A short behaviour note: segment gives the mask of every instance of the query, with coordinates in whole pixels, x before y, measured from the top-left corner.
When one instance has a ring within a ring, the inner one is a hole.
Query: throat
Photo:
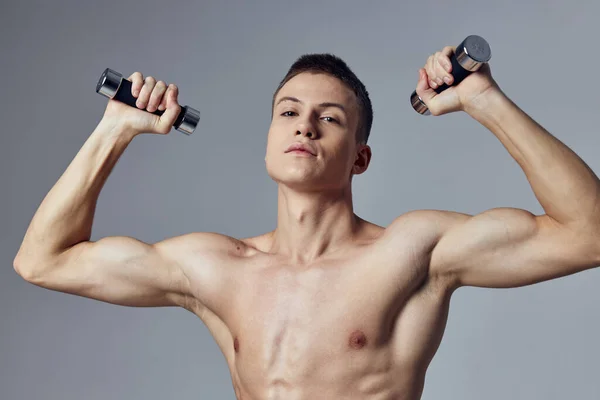
[[[269,234],[270,243],[270,253],[284,255],[289,259],[299,263],[312,262],[326,254],[347,246],[352,240],[359,228],[361,220],[353,211],[352,196],[348,187],[340,190],[304,193],[292,190],[284,185],[279,185],[278,195],[277,228]]]
[[[280,226],[269,235],[270,242],[269,253],[283,256],[292,263],[302,264],[306,264],[314,262],[328,255],[339,251],[349,247],[354,241],[359,227],[358,223],[355,223],[337,227],[331,226],[327,228],[324,226],[307,228],[305,227],[299,227],[292,229],[288,226]]]

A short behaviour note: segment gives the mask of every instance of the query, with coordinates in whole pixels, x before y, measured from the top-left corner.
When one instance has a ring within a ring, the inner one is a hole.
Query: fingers
[[[133,97],[137,98],[136,105],[138,108],[145,109],[150,112],[153,112],[157,110],[165,110],[167,107],[167,90],[171,87],[171,91],[175,85],[168,85],[163,81],[156,81],[156,79],[150,76],[145,78],[143,76],[140,72],[135,72],[128,78],[132,83],[131,89]]]
[[[451,73],[452,65],[449,56],[442,53],[436,53],[435,57],[437,62],[435,66],[438,79],[449,85],[453,82],[453,77]]]
[[[171,87],[173,85],[169,85],[166,90],[164,94],[161,99],[160,103],[157,108],[158,110],[163,111],[166,109],[167,102],[167,98],[169,95],[169,91],[172,90]]]
[[[135,72],[127,78],[128,80],[132,82],[131,88],[132,90],[132,95],[137,98],[142,87],[144,83],[143,75],[139,72]]]
[[[153,112],[157,110],[159,105],[163,101],[163,96],[167,89],[167,84],[163,81],[159,81],[155,83],[155,84],[150,95],[146,109],[150,112]]]
[[[139,94],[136,104],[137,108],[145,109],[147,106],[151,95],[154,88],[156,84],[156,80],[150,76],[145,78],[144,83]]]
[[[444,110],[439,101],[436,100],[438,96],[436,89],[445,84],[450,85],[455,81],[452,75],[452,64],[450,58],[454,53],[456,47],[448,46],[428,57],[424,66],[419,69],[419,80],[415,91],[428,108],[432,115],[439,115]],[[445,103],[448,102],[446,97]]]
[[[444,84],[451,85],[454,80],[452,74],[452,66],[450,58],[455,48],[451,46],[447,46],[443,50],[432,55],[428,58],[425,67],[426,72],[429,85],[431,88],[435,89]]]
[[[173,124],[179,115],[181,108],[178,102],[178,87],[173,84],[168,85],[163,81],[156,81],[156,79],[150,76],[144,78],[140,72],[135,72],[128,78],[132,83],[131,88],[132,94],[136,99],[136,107],[152,112],[159,110],[164,112],[156,122],[155,129],[156,133],[169,133]]]
[[[167,107],[167,100],[170,94],[170,92],[178,88],[177,87],[177,86],[173,84],[170,84],[167,88],[167,89],[161,100],[161,101],[158,107],[158,110],[164,111]]]

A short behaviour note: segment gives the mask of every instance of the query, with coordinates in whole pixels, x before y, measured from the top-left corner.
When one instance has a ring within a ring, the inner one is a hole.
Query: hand
[[[452,86],[438,94],[433,90],[445,83],[449,85],[453,84],[452,68],[450,57],[454,52],[457,46],[447,46],[429,57],[424,67],[419,69],[419,78],[416,91],[428,108],[432,115],[436,116],[458,111],[466,111],[473,106],[481,95],[492,90],[500,90],[491,75],[491,70],[488,63],[483,64],[478,71],[471,74],[456,86]]]
[[[178,103],[178,87],[173,84],[168,85],[162,81],[157,81],[151,76],[144,78],[140,72],[134,72],[127,80],[132,82],[131,88],[133,97],[137,98],[136,107],[132,107],[116,100],[109,99],[103,118],[107,122],[114,126],[121,126],[134,135],[145,133],[168,134],[171,130],[175,121],[180,113],[181,107]],[[166,110],[160,117],[151,113],[157,110]]]

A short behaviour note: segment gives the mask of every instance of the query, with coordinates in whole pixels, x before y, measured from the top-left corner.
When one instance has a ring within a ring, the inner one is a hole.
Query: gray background
[[[92,240],[111,235],[129,235],[150,242],[193,231],[215,231],[241,238],[274,229],[276,218],[276,186],[265,173],[264,156],[272,93],[292,62],[304,52],[331,52],[345,59],[370,90],[375,113],[372,135],[373,160],[369,171],[355,180],[355,205],[357,214],[382,226],[408,210],[430,208],[477,213],[493,207],[507,206],[542,212],[520,168],[491,133],[463,113],[429,118],[416,115],[407,101],[416,84],[417,72],[430,54],[473,33],[485,37],[492,46],[492,73],[506,93],[529,114],[579,154],[595,172],[600,171],[598,127],[599,2],[591,1],[492,1],[336,2],[128,1],[83,2],[75,1],[0,2],[0,70],[2,77],[0,117],[0,235],[0,399],[234,399],[230,377],[223,357],[199,318],[176,308],[148,309],[121,307],[38,288],[19,278],[11,263],[33,214],[101,118],[107,100],[93,91],[99,75],[107,66],[128,76],[138,70],[180,87],[180,102],[202,110],[202,118],[196,133],[189,138],[173,130],[169,136],[143,135],[132,142],[112,173],[99,198]],[[463,288],[454,295],[446,335],[427,375],[423,399],[600,399],[600,346],[600,269],[519,289],[500,290]]]

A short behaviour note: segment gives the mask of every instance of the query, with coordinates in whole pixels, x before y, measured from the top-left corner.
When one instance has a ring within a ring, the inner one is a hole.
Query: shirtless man
[[[416,210],[398,216],[386,229],[359,218],[353,211],[351,178],[366,171],[372,155],[366,142],[372,121],[371,105],[364,86],[339,58],[328,55],[308,55],[297,60],[275,94],[265,159],[268,175],[278,183],[277,229],[253,238],[237,239],[214,233],[191,233],[150,244],[128,237],[108,237],[90,242],[95,205],[104,182],[127,145],[140,133],[168,134],[181,107],[177,103],[178,88],[136,72],[129,77],[138,108],[110,100],[100,123],[38,208],[14,262],[15,270],[26,280],[37,286],[120,305],[139,307],[180,306],[197,315],[206,324],[227,361],[237,399],[249,400],[268,399],[420,399],[427,368],[438,348],[446,324],[451,293],[462,286],[515,288],[579,272],[600,265],[600,181],[580,158],[517,107],[498,87],[487,66],[439,95],[432,89],[446,78],[452,79],[449,57],[455,49],[451,45],[431,55],[419,73],[417,91],[434,116],[462,110],[494,133],[522,168],[546,214],[537,216],[520,209],[496,208],[474,216],[442,210]],[[161,118],[150,113],[158,108],[167,110]],[[296,144],[306,151],[289,151]]]

